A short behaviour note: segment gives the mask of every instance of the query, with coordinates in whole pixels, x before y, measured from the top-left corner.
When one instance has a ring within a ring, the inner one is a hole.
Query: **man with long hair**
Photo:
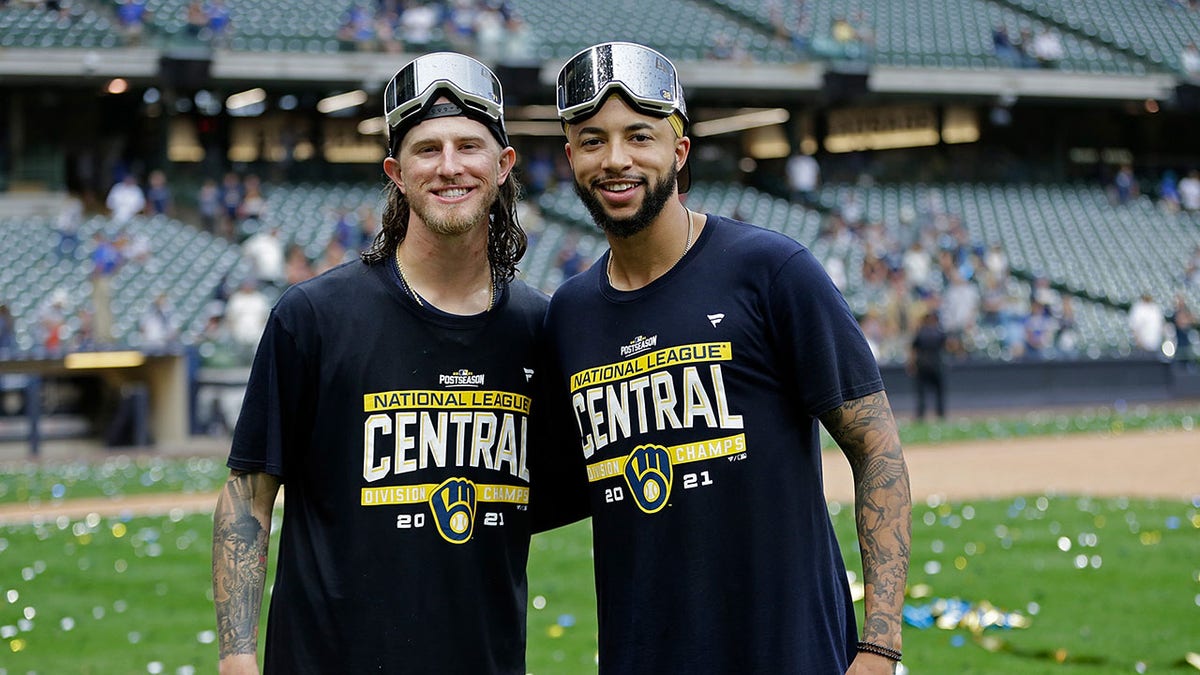
[[[548,298],[513,277],[527,243],[516,217],[515,151],[507,143],[500,83],[486,66],[461,54],[435,53],[419,57],[401,69],[384,90],[384,108],[388,123],[387,203],[380,233],[363,257],[288,289],[273,310],[257,352],[228,462],[231,472],[215,512],[213,578],[222,672],[256,672],[257,635],[275,498],[281,484],[287,487],[266,638],[264,670],[277,673],[524,673],[527,550],[534,516],[529,504],[532,457],[527,451],[538,337]]]

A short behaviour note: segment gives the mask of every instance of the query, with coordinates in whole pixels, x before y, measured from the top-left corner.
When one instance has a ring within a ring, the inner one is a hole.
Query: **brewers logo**
[[[638,336],[620,350],[630,357],[615,363],[599,365],[574,373],[569,380],[584,459],[591,459],[613,444],[658,432],[681,430],[719,430],[727,433],[669,447],[651,443],[637,444],[629,454],[596,461],[586,466],[589,483],[623,476],[636,507],[647,514],[657,513],[669,504],[673,485],[679,480],[685,489],[713,484],[710,470],[682,474],[675,469],[682,464],[724,458],[731,462],[745,459],[747,451],[743,417],[730,410],[721,364],[732,359],[732,345],[727,342],[697,343],[646,351],[657,345],[657,337]],[[609,487],[605,493],[615,501],[624,499],[624,490]]]

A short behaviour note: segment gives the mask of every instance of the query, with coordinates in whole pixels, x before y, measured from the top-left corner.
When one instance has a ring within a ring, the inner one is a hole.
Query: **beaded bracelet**
[[[901,652],[887,647],[869,642],[859,641],[857,644],[857,651],[875,654],[896,662],[900,662],[902,658]]]

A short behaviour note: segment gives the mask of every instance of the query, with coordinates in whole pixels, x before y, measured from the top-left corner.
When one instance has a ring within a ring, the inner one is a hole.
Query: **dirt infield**
[[[914,500],[923,501],[934,494],[950,499],[979,499],[1047,493],[1191,499],[1200,494],[1200,431],[1175,431],[1081,434],[1063,436],[950,443],[906,448]],[[166,494],[105,499],[81,499],[34,507],[27,504],[0,505],[0,524],[12,524],[65,517],[76,519],[95,512],[103,516],[130,515],[164,515],[176,509],[189,513],[213,511],[216,494]],[[826,493],[831,500],[850,501],[853,496],[849,466],[837,451],[826,451],[824,458]]]
[[[1047,437],[978,441],[909,447],[905,449],[914,500],[923,500],[934,494],[951,499],[974,499],[1048,493],[1188,499],[1200,494],[1200,431],[1175,430],[1110,434],[1082,434]],[[835,452],[825,453],[826,494],[832,499],[847,500],[852,499],[852,483],[847,463]]]

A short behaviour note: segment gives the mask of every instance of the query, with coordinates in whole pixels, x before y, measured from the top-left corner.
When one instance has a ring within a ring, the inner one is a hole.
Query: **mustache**
[[[594,179],[589,183],[589,187],[593,189],[599,188],[602,183],[616,181],[624,181],[645,184],[649,182],[647,178],[643,175],[636,175],[616,174],[609,176],[604,176]]]

